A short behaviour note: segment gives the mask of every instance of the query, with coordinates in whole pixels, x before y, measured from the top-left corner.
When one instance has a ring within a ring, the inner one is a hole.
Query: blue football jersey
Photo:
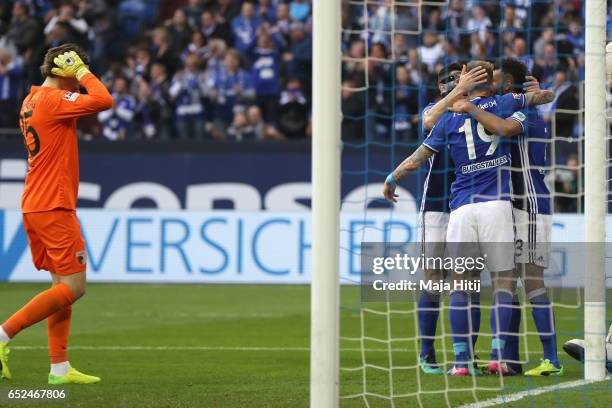
[[[437,153],[449,146],[452,159],[455,165],[456,181],[451,185],[450,209],[454,210],[466,204],[498,200],[511,200],[510,170],[511,160],[511,151],[510,144],[505,142],[498,136],[489,132],[479,123],[468,114],[448,112],[440,118],[423,144]],[[503,118],[509,117],[515,112],[525,108],[525,96],[521,94],[507,94],[502,96],[480,97],[472,99],[472,103],[487,111]]]
[[[523,127],[523,132],[516,138],[511,140],[512,170],[513,206],[533,214],[551,214],[551,194],[544,180],[547,155],[546,157],[547,144],[550,140],[550,132],[546,124],[535,108],[528,108],[522,111],[513,114],[512,118],[520,122]]]
[[[428,160],[426,168],[427,175],[424,182],[423,191],[423,196],[421,202],[421,211],[449,212],[449,206],[450,188],[455,178],[454,169],[454,165],[450,157],[449,149],[443,149],[434,155]],[[425,107],[420,118],[423,118],[424,114],[436,104],[432,102]],[[429,131],[422,130],[424,140],[429,132]]]

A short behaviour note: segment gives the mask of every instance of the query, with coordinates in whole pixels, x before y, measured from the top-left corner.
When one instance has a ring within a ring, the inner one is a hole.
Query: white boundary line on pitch
[[[499,396],[498,397],[474,403],[462,405],[458,408],[484,408],[497,406],[511,402],[515,402],[527,397],[535,396],[561,389],[566,389],[578,387],[597,382],[590,380],[574,380],[576,381],[563,382],[548,386],[540,387],[516,393]],[[610,377],[606,377],[606,379],[610,379]]]
[[[252,346],[90,346],[84,345],[82,346],[70,346],[69,350],[96,350],[119,351],[187,351],[191,350],[198,351],[289,351],[306,352],[310,351],[310,347],[284,347]],[[15,346],[11,349],[20,350],[46,350],[47,346]],[[364,351],[381,352],[388,352],[389,348],[369,348]],[[416,349],[401,348],[391,350],[395,352],[416,352]],[[356,347],[354,348],[341,348],[340,351],[349,351],[362,352],[361,348]]]

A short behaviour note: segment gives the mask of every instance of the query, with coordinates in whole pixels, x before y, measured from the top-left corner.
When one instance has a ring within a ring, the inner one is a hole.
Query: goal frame
[[[607,181],[608,161],[607,157],[606,78],[605,54],[606,44],[606,21],[607,9],[606,0],[587,0],[585,4],[585,87],[585,156],[584,160],[585,180],[585,233],[587,249],[586,257],[584,319],[585,355],[584,378],[589,381],[600,381],[606,378],[606,349],[605,345],[606,299],[605,254],[607,203]]]
[[[340,96],[341,74],[341,0],[313,0],[312,122],[313,126],[312,143],[312,189],[311,330],[310,373],[310,407],[315,408],[336,408],[339,403],[339,228],[341,166],[341,101]]]

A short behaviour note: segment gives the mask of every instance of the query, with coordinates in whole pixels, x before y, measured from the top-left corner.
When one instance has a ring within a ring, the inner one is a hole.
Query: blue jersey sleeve
[[[524,94],[514,93],[508,93],[498,98],[499,116],[503,117],[507,117],[511,116],[514,112],[519,111],[525,108],[526,104],[526,99]]]
[[[436,152],[440,152],[447,145],[445,129],[446,126],[444,118],[441,118],[432,129],[428,135],[423,142],[423,145]]]

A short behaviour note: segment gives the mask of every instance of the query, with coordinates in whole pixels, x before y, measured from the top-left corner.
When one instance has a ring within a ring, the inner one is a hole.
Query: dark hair
[[[453,62],[441,68],[438,72],[438,82],[439,82],[445,77],[454,71],[462,71],[463,66],[461,63],[457,62]]]
[[[512,92],[517,93],[524,93],[523,87],[523,83],[526,82],[527,68],[525,64],[520,61],[516,59],[510,58],[504,58],[501,62],[497,64],[497,68],[500,69],[503,75],[508,75],[512,77]]]
[[[87,53],[79,46],[73,43],[68,43],[49,49],[45,55],[43,63],[40,67],[41,75],[45,78],[51,76],[56,76],[50,71],[56,66],[53,60],[58,56],[66,52],[72,51],[76,52],[85,64],[89,66],[89,57]]]

